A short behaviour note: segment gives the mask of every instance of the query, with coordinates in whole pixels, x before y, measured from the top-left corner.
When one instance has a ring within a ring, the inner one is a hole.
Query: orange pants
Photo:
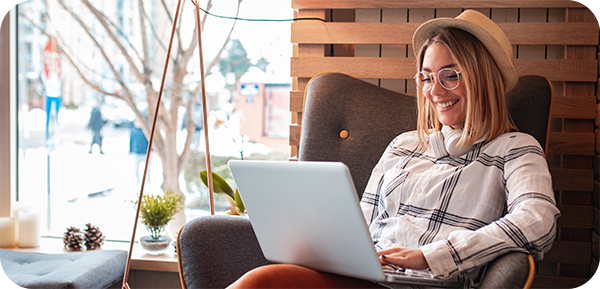
[[[300,266],[284,264],[277,264],[275,265],[268,265],[256,268],[248,272],[228,287],[229,289],[242,288],[385,288],[373,282],[354,278],[320,272]]]

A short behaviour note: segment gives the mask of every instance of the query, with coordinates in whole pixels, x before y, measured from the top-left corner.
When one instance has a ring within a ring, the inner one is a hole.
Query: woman
[[[512,47],[503,31],[488,18],[479,12],[467,10],[456,18],[439,18],[426,22],[417,29],[413,38],[413,48],[417,57],[418,72],[415,79],[419,88],[418,99],[419,114],[417,130],[400,135],[391,142],[373,171],[361,201],[361,206],[382,264],[391,264],[413,270],[427,270],[431,275],[442,277],[460,275],[472,285],[482,266],[508,251],[528,252],[540,260],[550,248],[555,235],[556,219],[561,215],[555,205],[550,177],[543,150],[533,137],[515,131],[505,103],[505,94],[515,86],[518,78],[512,63]],[[231,287],[378,287],[375,283],[322,273],[291,265],[270,265],[253,270],[234,283]]]

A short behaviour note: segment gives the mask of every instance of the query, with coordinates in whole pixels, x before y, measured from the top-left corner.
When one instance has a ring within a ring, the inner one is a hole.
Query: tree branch
[[[133,51],[134,53],[141,62],[142,58],[137,50],[129,40],[129,37],[126,36],[121,29],[108,18],[103,12],[96,9],[97,13],[101,15],[101,17],[96,16],[98,19],[102,18],[102,20],[106,21],[110,26],[114,28],[116,32],[117,32]]]
[[[194,95],[190,95],[186,104],[186,113],[184,121],[186,125],[187,135],[184,147],[184,149],[181,154],[178,158],[177,163],[178,169],[179,171],[183,170],[185,163],[189,156],[191,152],[191,146],[196,128],[193,118],[195,99]]]
[[[140,81],[140,82],[144,83],[144,76],[138,68],[137,65],[125,48],[117,38],[109,27],[102,14],[87,0],[81,0],[83,3],[95,16],[107,33],[110,39],[114,42],[115,46],[119,49],[129,64],[131,69],[133,73]],[[97,43],[96,39],[89,33],[89,28],[73,13],[65,5],[63,0],[59,0],[64,6],[71,14],[82,26],[91,37],[95,43]],[[117,72],[112,65],[107,57],[105,56],[115,75],[117,74]],[[100,45],[97,45],[104,55],[106,55]],[[126,86],[123,82],[121,86]]]
[[[226,39],[216,55],[216,57],[210,62],[208,66],[206,66],[205,73],[211,70],[213,66],[214,66],[218,63],[221,58],[221,55],[225,49],[231,38],[232,33],[237,23],[237,20],[234,20],[234,23]],[[236,15],[235,17],[237,18],[239,14],[241,4],[243,0],[238,0],[238,4],[236,10]],[[194,90],[193,92],[194,94],[192,95],[197,95],[200,91],[200,81],[198,85]]]
[[[143,5],[143,0],[139,0],[140,4],[140,7],[142,14],[146,20],[147,22],[148,20],[149,25],[155,40],[164,51],[167,51],[167,48],[165,44],[161,40],[156,33],[156,30],[153,23],[149,17],[148,16]],[[143,23],[143,21],[140,22]]]
[[[83,29],[84,31],[90,38],[94,44],[99,50],[103,57],[105,59],[117,81],[121,86],[123,94],[120,98],[126,102],[131,108],[138,117],[142,115],[133,100],[132,94],[128,87],[123,80],[121,75],[116,69],[111,60],[104,49],[100,44],[96,38],[92,34],[90,28],[85,25],[79,16],[72,11],[64,2],[63,0],[59,0],[59,2],[63,7]],[[99,18],[97,17],[100,14],[94,13],[95,17]],[[104,21],[103,25],[107,24]],[[87,0],[81,0],[83,1],[87,2]],[[98,20],[102,23],[101,19]],[[109,32],[111,30],[107,29]]]
[[[168,17],[169,17],[170,23],[172,25],[174,20],[173,19],[165,1],[163,0],[160,1],[162,5],[165,10]]]
[[[187,63],[191,58],[194,54],[194,52],[198,45],[198,34],[196,30],[197,29],[197,25],[195,25],[195,27],[193,31],[193,36],[189,46],[188,47],[183,53],[182,62]],[[212,0],[209,0],[206,7],[206,11],[210,11],[213,5],[212,4]],[[202,20],[201,21],[201,25],[202,29],[204,29],[204,25],[206,21],[208,14],[205,14]],[[193,9],[196,9],[195,5]]]
[[[114,97],[119,99],[123,98],[115,93],[110,93],[103,90],[98,84],[93,82],[84,74],[80,68],[82,66],[88,70],[92,70],[82,65],[79,60],[77,64],[73,59],[70,52],[71,50],[66,43],[62,37],[59,31],[56,31],[58,40],[57,43],[58,47],[57,48],[67,59],[77,73],[86,84],[96,91],[105,95]],[[51,37],[46,30],[43,29],[32,20],[28,16],[23,13],[19,13],[19,16],[27,20],[43,34],[47,36],[47,37]],[[51,18],[49,16],[47,21],[51,22]]]
[[[138,0],[139,9],[140,31],[142,39],[142,47],[144,55],[144,58],[142,59],[144,70],[143,72],[145,81],[150,82],[150,77],[152,74],[152,70],[150,64],[150,59],[149,55],[150,55],[148,48],[149,47],[148,42],[146,35],[146,32],[144,18],[144,11],[143,0]]]

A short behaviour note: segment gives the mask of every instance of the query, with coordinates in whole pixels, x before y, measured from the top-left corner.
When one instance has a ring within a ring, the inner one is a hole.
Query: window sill
[[[130,270],[141,270],[167,272],[178,272],[178,266],[177,257],[174,252],[174,250],[169,250],[165,253],[157,256],[146,254],[139,243],[135,243],[133,249],[132,258],[130,266]],[[12,248],[1,248],[3,249],[21,252],[39,253],[48,254],[58,254],[78,252],[86,252],[86,250],[78,251],[72,251],[68,250],[64,247],[63,240],[59,238],[42,238],[39,247],[31,248],[20,248],[16,247]],[[129,251],[129,242],[108,241],[98,250],[120,250]]]

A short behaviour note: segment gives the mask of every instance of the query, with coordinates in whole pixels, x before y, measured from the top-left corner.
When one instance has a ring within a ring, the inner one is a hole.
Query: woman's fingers
[[[378,252],[379,258],[382,264],[386,265],[389,264],[393,264],[399,266],[403,268],[415,269],[416,270],[427,269],[429,266],[421,250],[417,248],[405,248],[396,247],[383,250]]]

